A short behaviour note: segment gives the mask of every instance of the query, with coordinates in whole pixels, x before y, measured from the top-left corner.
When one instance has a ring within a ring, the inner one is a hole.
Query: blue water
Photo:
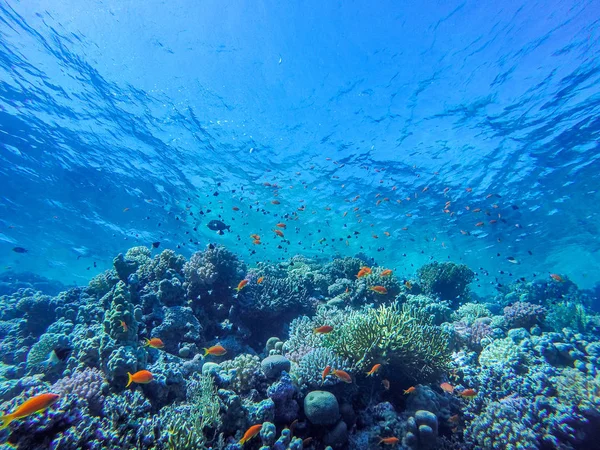
[[[194,1],[178,2],[1,0],[0,5],[0,269],[9,274],[31,272],[68,284],[83,284],[112,265],[112,257],[130,247],[160,241],[160,248],[176,248],[186,256],[214,241],[233,247],[247,263],[280,259],[298,253],[323,256],[365,254],[407,276],[429,260],[464,261],[479,273],[479,292],[488,292],[516,277],[544,277],[559,272],[585,289],[600,283],[599,199],[600,69],[600,6],[595,1],[495,2],[466,1],[408,2],[260,2]],[[221,236],[205,227],[214,218],[232,227]],[[272,229],[288,214],[283,240]],[[249,234],[259,233],[263,244],[254,246]],[[28,253],[14,253],[13,247],[24,247]]]

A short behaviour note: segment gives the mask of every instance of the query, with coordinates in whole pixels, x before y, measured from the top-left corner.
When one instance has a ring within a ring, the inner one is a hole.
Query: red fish
[[[208,348],[204,348],[205,351],[204,356],[210,355],[215,356],[221,356],[226,354],[227,352],[225,348],[220,345],[217,344]]]
[[[121,320],[120,322],[120,326],[121,326],[124,333],[128,332],[128,327],[125,321]]]
[[[411,394],[416,391],[416,388],[413,386],[409,387],[408,389],[404,390],[404,394],[406,395]]]
[[[281,203],[277,200],[272,200],[271,203],[275,205],[279,205]]]
[[[326,378],[331,372],[332,369],[331,366],[327,365],[323,371],[322,376],[322,382],[323,384]]]
[[[264,276],[262,276],[257,279],[257,284],[261,284],[264,280]]]
[[[473,389],[469,388],[464,390],[459,394],[459,395],[465,398],[470,399],[474,398],[477,394],[477,392]]]
[[[387,290],[384,286],[381,286],[377,285],[379,286],[374,286],[370,288],[370,290],[383,295],[387,294],[388,291]]]
[[[344,382],[349,384],[352,383],[352,379],[350,375],[346,372],[342,370],[334,369],[331,374],[339,379]]]
[[[276,229],[274,230],[273,230],[278,236],[283,238],[284,237],[284,233],[280,230]]]
[[[363,266],[359,271],[357,275],[357,278],[361,278],[372,273],[372,271],[369,267]]]
[[[284,228],[284,229],[286,228],[286,224],[284,223],[279,223],[275,225],[280,228]]]
[[[237,292],[241,291],[248,283],[248,280],[246,279],[242,280],[241,280],[236,288],[235,288]]]
[[[440,388],[445,392],[451,394],[453,394],[454,390],[454,387],[450,384],[446,382],[444,382],[440,384]]]
[[[556,281],[561,283],[565,281],[564,280],[560,275],[556,274],[552,273],[554,274],[550,274],[550,277]]]
[[[132,382],[139,384],[147,384],[153,381],[153,377],[152,373],[147,370],[141,370],[133,374],[127,372],[128,378],[128,382],[126,388],[130,386]]]
[[[482,221],[475,224],[476,227],[480,227],[484,225],[484,221],[483,223]]]
[[[317,334],[325,334],[329,333],[334,330],[333,326],[328,325],[324,325],[316,328],[314,328],[313,332]]]
[[[243,445],[249,440],[256,436],[260,431],[262,427],[262,424],[258,424],[250,427],[245,433],[242,438],[239,442],[239,445]]]
[[[45,394],[40,394],[33,397],[23,403],[13,412],[3,416],[0,416],[0,420],[2,423],[0,430],[7,428],[12,421],[27,417],[35,413],[43,411],[54,404],[61,397],[57,394],[51,393],[43,393]]]
[[[388,445],[395,445],[399,443],[400,441],[400,439],[396,437],[392,437],[382,438],[380,436],[378,444],[379,445],[383,444]]]
[[[144,345],[144,346],[148,346],[156,349],[160,349],[164,348],[164,344],[162,340],[160,338],[154,337],[156,338],[146,339]]]
[[[390,276],[393,273],[392,270],[388,269],[384,269],[380,274],[381,278],[382,277]]]
[[[375,364],[372,368],[366,375],[368,376],[372,376],[376,373],[378,372],[381,367],[381,364]]]

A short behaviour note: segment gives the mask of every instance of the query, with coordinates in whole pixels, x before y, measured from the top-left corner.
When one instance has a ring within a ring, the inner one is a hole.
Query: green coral
[[[114,288],[112,294],[112,300],[108,310],[105,314],[104,324],[105,332],[118,342],[125,344],[132,344],[137,342],[137,322],[134,315],[134,308],[131,300],[131,296],[129,290],[124,282],[120,281]]]
[[[563,404],[572,404],[576,405],[579,411],[585,415],[595,415],[600,408],[600,373],[595,376],[587,375],[576,369],[570,368],[565,368],[559,376],[554,377],[553,381],[556,389],[556,396]]]
[[[515,365],[524,361],[525,355],[518,346],[511,338],[508,337],[503,339],[497,339],[484,348],[479,356],[479,364],[483,367],[488,367],[495,364],[510,365]]]
[[[426,295],[431,295],[455,302],[457,298],[463,299],[468,298],[469,294],[468,284],[474,280],[474,272],[465,265],[451,262],[444,262],[442,263],[435,262],[425,265],[419,269],[417,273],[420,280],[420,285]]]
[[[434,324],[440,325],[444,322],[449,322],[452,314],[452,310],[450,306],[450,302],[436,299],[423,295],[413,295],[409,294],[403,297],[405,298],[404,303],[413,307],[421,309],[421,310],[432,318]]]
[[[587,313],[584,306],[580,303],[569,301],[563,301],[555,304],[551,306],[544,322],[547,326],[557,331],[559,331],[565,328],[570,328],[578,332],[585,332],[588,328],[590,324],[590,317]]]
[[[493,315],[486,306],[482,304],[476,303],[465,303],[458,308],[452,315],[452,320],[456,322],[461,321],[468,325],[472,325],[476,320],[480,318],[490,317]]]
[[[231,376],[231,381],[230,388],[238,394],[246,393],[257,386],[262,377],[261,361],[258,356],[247,354],[242,354],[237,356],[232,360],[227,360],[219,364],[221,370],[227,375]]]
[[[421,309],[410,305],[400,306],[396,303],[391,305],[383,305],[376,309],[368,308],[358,312],[350,312],[344,324],[325,337],[324,344],[339,355],[352,361],[356,370],[367,370],[375,363],[387,362],[392,368],[392,372],[396,371],[409,379],[420,380],[427,378],[447,369],[450,360],[449,337],[440,327],[433,325],[432,318]]]

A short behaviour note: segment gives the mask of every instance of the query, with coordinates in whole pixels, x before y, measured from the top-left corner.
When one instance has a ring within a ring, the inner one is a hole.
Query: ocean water
[[[254,269],[202,293],[206,298],[219,295],[202,326],[206,347],[233,338],[239,355],[261,352],[267,336],[222,314],[239,297],[245,307],[257,298],[233,290],[242,279],[255,280],[299,254],[320,266],[310,273],[328,273],[326,266],[332,259],[359,256],[365,266],[391,269],[397,282],[388,294],[413,295],[411,285],[427,284],[416,270],[434,261],[464,264],[474,271],[468,300],[490,306],[489,316],[498,316],[516,300],[540,304],[551,314],[577,315],[575,310],[554,310],[552,305],[582,302],[589,317],[600,308],[600,118],[600,5],[595,1],[481,2],[474,1],[382,2],[304,2],[0,0],[0,296],[28,286],[52,296],[114,269],[113,258],[136,246],[149,247],[153,257],[168,248],[188,259],[196,252],[222,245]],[[553,371],[589,366],[581,373],[594,378],[599,355],[584,349],[599,339],[592,322],[576,328],[577,337],[559,338],[562,326],[541,321],[525,322],[532,341],[548,337],[563,353],[577,350],[585,356],[545,363],[544,376],[567,377]],[[49,333],[70,333],[58,324],[60,315],[38,330],[5,328],[0,337],[10,340],[0,379],[3,383],[41,373],[23,361],[34,343]],[[460,448],[511,448],[508,443],[477,442],[474,422],[493,407],[451,404],[447,410],[464,417],[459,427],[440,426],[440,433]],[[453,364],[464,369],[459,385],[485,392],[486,381],[476,381],[478,345],[468,350],[456,343]],[[107,299],[107,333],[125,348],[138,339],[153,337],[154,319],[137,317],[128,338],[113,333],[123,317],[111,316]],[[280,322],[272,331],[285,341],[291,319],[309,311],[292,302],[273,317],[259,307],[252,318]],[[593,439],[569,440],[556,431],[556,442],[522,444],[525,448],[596,448]],[[98,368],[108,380],[105,395],[125,395],[113,386],[128,378],[104,360],[87,366]],[[332,280],[328,289],[307,288],[315,305],[341,297]],[[378,448],[376,443],[360,444],[361,424],[346,425],[352,438],[338,448]],[[2,323],[24,319],[6,312],[28,294],[21,292],[2,300]],[[529,396],[508,391],[492,401],[533,402],[542,391],[531,391]],[[377,432],[398,435],[400,447],[413,448],[406,438],[406,426],[397,424]],[[50,382],[84,369],[72,362],[47,375]],[[122,367],[144,370],[159,357],[152,353]],[[321,433],[303,448],[326,448],[325,431],[307,428],[306,433]],[[203,348],[197,341],[182,354],[180,345],[166,349],[184,359]],[[379,299],[368,291],[363,300],[344,303],[355,309]],[[144,391],[156,413],[169,402],[156,400],[157,393]],[[70,448],[67,443],[49,438],[37,448]],[[395,400],[382,396],[401,414],[406,397],[400,392]],[[24,394],[13,387],[3,387],[2,402]],[[439,295],[455,313],[464,301]],[[215,219],[230,227],[221,234],[207,225]],[[434,387],[451,378],[413,380]],[[145,293],[122,276],[134,298]],[[356,401],[356,414],[378,415]],[[162,339],[189,339],[163,330]],[[586,414],[572,409],[561,414],[573,418]],[[183,306],[161,298],[161,307]],[[218,428],[226,439],[237,431]],[[498,340],[515,327],[505,324]],[[351,364],[354,378],[364,369]],[[136,441],[129,448],[152,448]],[[230,327],[214,325],[228,319]],[[54,347],[74,348],[74,342]],[[84,326],[71,317],[71,326]]]

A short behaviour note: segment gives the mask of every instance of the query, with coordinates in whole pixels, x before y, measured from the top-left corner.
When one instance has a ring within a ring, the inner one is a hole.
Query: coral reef
[[[468,285],[474,280],[474,272],[465,265],[457,264],[450,262],[439,263],[434,262],[421,267],[417,272],[420,282],[420,286],[425,294],[441,298],[441,299],[450,301],[455,304],[467,302],[469,295]]]

